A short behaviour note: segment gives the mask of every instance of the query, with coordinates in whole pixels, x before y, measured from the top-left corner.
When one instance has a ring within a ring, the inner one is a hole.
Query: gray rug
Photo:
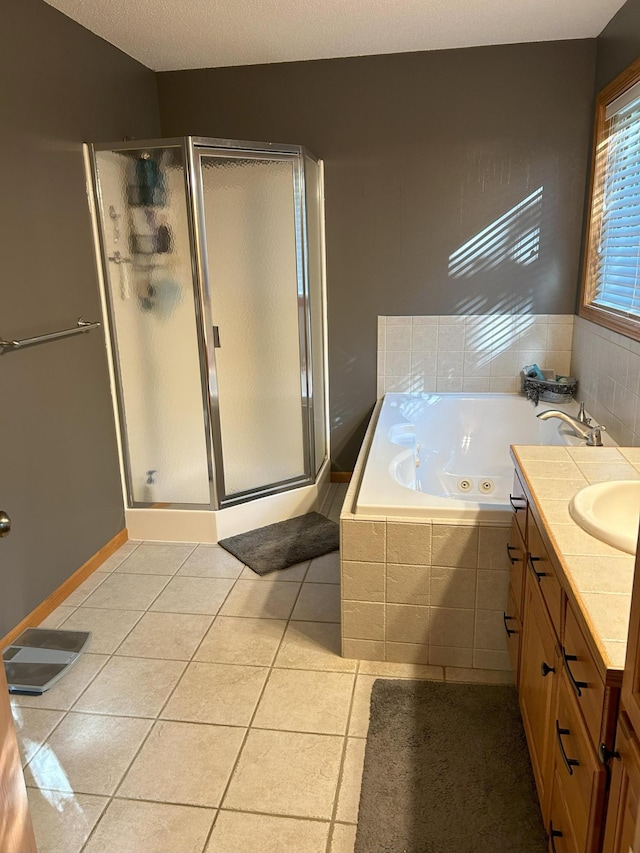
[[[358,853],[546,853],[547,845],[515,689],[508,685],[451,684],[404,680],[377,680],[373,688],[355,849]]]
[[[339,525],[319,513],[314,512],[221,540],[219,544],[258,574],[262,575],[300,563],[339,549]]]

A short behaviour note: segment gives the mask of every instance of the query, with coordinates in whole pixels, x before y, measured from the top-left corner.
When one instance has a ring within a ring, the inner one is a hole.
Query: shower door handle
[[[10,518],[6,512],[0,509],[0,538],[8,535],[11,529],[11,522]]]
[[[214,348],[221,348],[219,329],[217,325],[212,326],[213,340],[213,344]]]

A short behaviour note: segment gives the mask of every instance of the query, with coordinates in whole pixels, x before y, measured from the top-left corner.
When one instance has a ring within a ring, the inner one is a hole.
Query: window
[[[640,59],[624,72],[599,94],[596,105],[595,149],[581,309],[580,316],[640,340]]]

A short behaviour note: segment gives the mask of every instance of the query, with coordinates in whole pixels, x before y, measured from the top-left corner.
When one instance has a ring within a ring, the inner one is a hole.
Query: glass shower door
[[[219,503],[223,504],[311,480],[310,469],[308,385],[305,332],[307,303],[302,266],[300,207],[300,160],[299,156],[195,147],[196,164],[200,177],[201,259],[210,327],[207,332],[214,358],[210,381],[216,452],[216,477]]]

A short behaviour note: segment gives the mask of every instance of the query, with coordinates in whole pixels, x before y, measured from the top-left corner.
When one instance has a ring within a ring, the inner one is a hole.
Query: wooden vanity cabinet
[[[522,562],[510,564],[509,615],[514,618],[506,624],[520,629],[519,655],[514,654],[519,701],[544,823],[547,830],[550,853],[599,853],[603,848],[604,822],[608,796],[610,771],[607,750],[613,750],[619,700],[619,672],[606,680],[598,668],[592,647],[574,610],[575,605],[565,589],[561,568],[530,498],[516,474],[514,496],[519,485],[527,503],[524,510],[520,499],[512,521],[509,556],[522,557]],[[607,747],[601,754],[600,743]],[[517,599],[522,588],[521,604]]]

